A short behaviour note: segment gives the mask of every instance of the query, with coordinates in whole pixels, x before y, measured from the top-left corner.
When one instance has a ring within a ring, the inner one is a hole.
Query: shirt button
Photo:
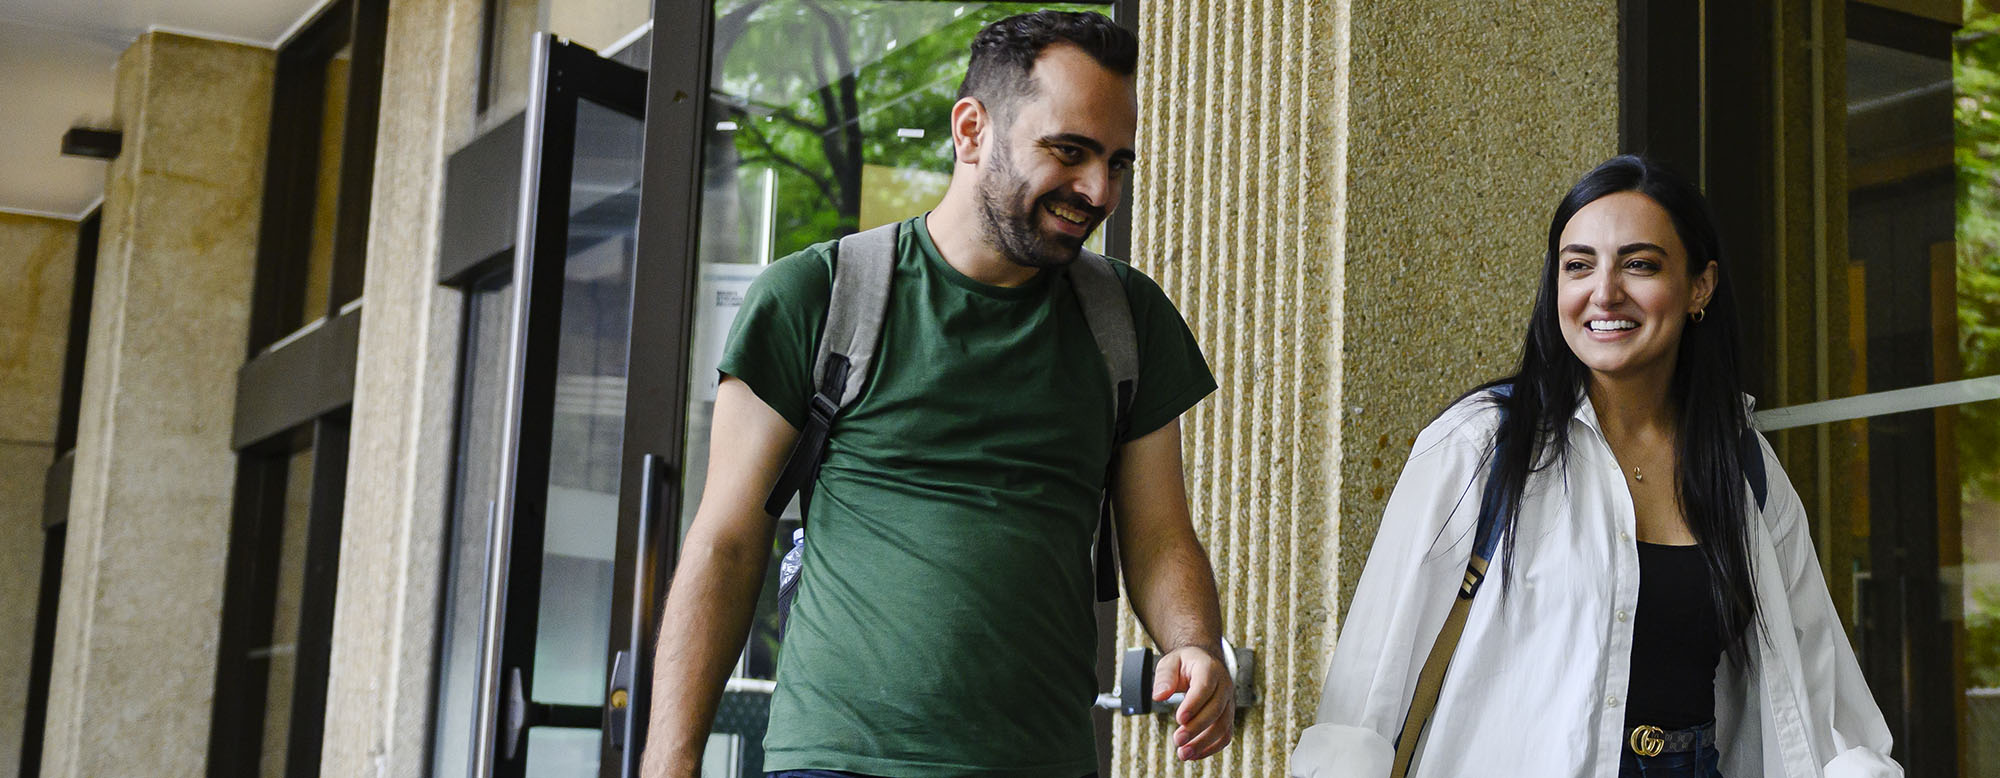
[[[1626,542],[1630,542],[1631,540],[1629,533],[1621,531],[1619,536],[1621,541]]]
[[[1606,701],[1608,707],[1617,707],[1619,703],[1619,699],[1614,695],[1608,696]]]
[[[1616,613],[1616,617],[1619,622],[1624,622],[1628,620],[1628,614],[1625,610],[1620,610]]]

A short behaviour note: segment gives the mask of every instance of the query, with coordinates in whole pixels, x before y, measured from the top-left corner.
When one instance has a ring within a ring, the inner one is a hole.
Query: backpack
[[[1458,593],[1440,633],[1418,675],[1418,683],[1408,712],[1395,744],[1395,757],[1391,778],[1404,778],[1414,759],[1416,746],[1435,706],[1447,667],[1462,634],[1472,599],[1481,587],[1499,541],[1498,515],[1502,509],[1498,495],[1499,448],[1496,442],[1489,466],[1489,474],[1477,517],[1474,548]],[[1759,513],[1764,509],[1768,488],[1762,452],[1755,429],[1746,425],[1739,441],[1739,458],[1745,480],[1750,487]],[[1491,390],[1502,397],[1511,393],[1512,386],[1503,384]]]
[[[809,417],[764,505],[767,515],[779,517],[795,495],[801,496],[802,519],[792,546],[781,562],[778,601],[781,635],[797,588],[803,558],[805,522],[832,425],[840,411],[859,397],[871,367],[888,307],[900,223],[892,223],[840,238],[836,250],[829,306],[813,369],[814,394],[808,403]],[[1126,293],[1109,260],[1085,248],[1062,272],[1072,286],[1107,369],[1113,391],[1114,428],[1111,455],[1100,496],[1099,521],[1093,549],[1097,599],[1104,603],[1117,598],[1116,542],[1110,490],[1118,461],[1118,443],[1129,432],[1129,412],[1138,380],[1138,352],[1134,324]]]

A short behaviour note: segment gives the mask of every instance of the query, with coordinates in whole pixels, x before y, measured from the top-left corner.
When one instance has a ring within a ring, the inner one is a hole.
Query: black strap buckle
[[[809,413],[814,420],[830,427],[832,421],[839,410],[838,404],[824,393],[816,393],[809,402]]]

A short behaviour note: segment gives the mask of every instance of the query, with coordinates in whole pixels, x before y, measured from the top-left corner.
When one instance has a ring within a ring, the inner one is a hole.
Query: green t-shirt
[[[781,652],[765,750],[765,770],[826,769],[889,776],[1081,776],[1094,770],[1095,622],[1091,546],[1113,425],[1108,374],[1069,282],[1053,271],[1011,289],[978,283],[944,263],[920,217],[904,223],[878,355],[861,395],[836,418],[813,499],[801,578]],[[797,428],[805,423],[818,338],[827,312],[835,243],[822,243],[774,263],[751,285],[719,363]],[[1142,366],[1128,440],[1159,430],[1217,386],[1187,326],[1156,283],[1121,262],[1114,262],[1131,304]]]

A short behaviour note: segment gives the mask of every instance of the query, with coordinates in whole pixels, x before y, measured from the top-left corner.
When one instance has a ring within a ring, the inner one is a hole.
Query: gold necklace
[[[1633,476],[1635,481],[1639,482],[1643,482],[1643,474],[1640,467],[1633,467]]]

